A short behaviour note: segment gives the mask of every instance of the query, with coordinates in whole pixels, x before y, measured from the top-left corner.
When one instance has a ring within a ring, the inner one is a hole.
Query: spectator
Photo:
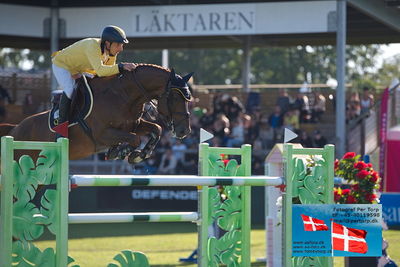
[[[327,143],[327,141],[325,137],[323,136],[322,135],[320,131],[319,130],[315,130],[314,132],[314,136],[313,140],[314,144],[314,147],[319,148],[323,148]]]
[[[363,93],[362,97],[360,101],[361,110],[361,114],[368,114],[369,116],[370,111],[374,104],[374,98],[372,94],[371,95],[370,90],[368,87],[364,87],[363,89]]]
[[[254,140],[258,138],[259,132],[259,124],[257,120],[255,120],[254,115],[252,116],[246,114],[243,116],[245,128],[245,143],[252,144],[253,144]]]
[[[222,142],[223,145],[227,144],[226,143],[227,138],[230,132],[229,129],[230,123],[229,125],[229,120],[225,115],[221,114],[219,114],[214,122],[213,126],[214,132],[214,136],[218,137]]]
[[[300,92],[298,92],[298,93],[295,100],[293,104],[293,108],[298,110],[299,112],[299,119],[301,123],[308,122],[310,121],[310,111],[309,100],[307,96]]]
[[[237,118],[233,120],[232,124],[232,128],[231,133],[227,141],[227,147],[240,147],[244,142],[244,127],[241,118]]]
[[[283,122],[284,128],[287,128],[293,131],[295,131],[299,129],[300,127],[299,123],[299,119],[298,110],[296,109],[291,109],[287,111],[288,112],[284,115]]]
[[[262,149],[264,150],[272,148],[273,144],[274,145],[273,141],[273,137],[274,135],[273,131],[270,127],[268,123],[268,118],[264,115],[263,114],[260,118],[258,125],[259,125],[259,129],[258,140],[259,138],[262,144]]]
[[[215,120],[216,115],[213,109],[210,109],[206,110],[205,114],[201,117],[199,121],[202,128],[206,128],[213,125],[213,124]]]
[[[143,162],[144,166],[143,168],[144,170],[144,174],[147,175],[152,175],[157,174],[158,168],[158,163],[155,155],[154,154],[149,158]]]
[[[360,115],[361,111],[360,100],[358,92],[352,92],[346,106],[346,120],[349,121],[350,121],[356,118]]]
[[[6,109],[6,100],[8,103],[12,103],[12,101],[9,95],[7,90],[3,87],[0,84],[0,122],[4,122],[6,118],[7,114]]]
[[[269,117],[268,121],[270,126],[273,130],[273,142],[276,143],[281,137],[281,128],[283,124],[282,114],[281,110],[279,106],[275,106],[274,111]]]
[[[161,161],[159,167],[159,174],[166,174],[166,175],[170,174],[175,174],[177,165],[177,160],[175,156],[170,148],[168,148],[163,155],[162,154]]]
[[[23,114],[27,116],[34,114],[35,110],[33,99],[33,97],[31,93],[27,93],[25,96],[23,104]]]
[[[5,89],[1,84],[0,87],[0,101],[3,102],[6,100],[7,100],[8,104],[12,104],[14,103],[9,94],[7,90],[8,89]]]
[[[314,103],[312,109],[312,122],[317,123],[320,121],[322,115],[325,113],[326,109],[326,100],[325,98],[320,92],[316,91],[314,93]]]
[[[240,100],[235,96],[229,98],[227,103],[228,103],[227,107],[225,107],[226,111],[225,110],[225,115],[227,116],[230,121],[234,120],[239,117],[240,114],[244,112],[244,107]]]
[[[160,149],[164,149],[171,148],[172,144],[171,142],[172,138],[170,135],[171,134],[165,134],[163,135],[162,135],[158,146]]]
[[[220,113],[223,113],[222,99],[223,95],[221,93],[217,93],[213,98],[213,112],[214,116],[215,116]],[[229,97],[229,95],[225,94],[227,95],[223,97],[225,98]]]
[[[311,148],[313,147],[313,143],[311,138],[306,131],[301,131],[300,136],[300,138],[299,143],[305,148]]]
[[[185,151],[187,150],[187,146],[181,142],[183,141],[179,139],[176,139],[175,143],[176,144],[172,145],[172,152],[173,152],[175,156],[177,161],[182,164],[184,163]]]
[[[281,115],[285,114],[289,109],[290,105],[290,99],[286,89],[281,89],[283,88],[279,89],[279,95],[276,102],[276,105],[280,107],[281,113]]]

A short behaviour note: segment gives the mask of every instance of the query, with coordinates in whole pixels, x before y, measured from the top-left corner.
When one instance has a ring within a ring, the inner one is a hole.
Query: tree
[[[318,46],[301,45],[289,47],[252,47],[251,68],[251,83],[268,83],[272,84],[281,83],[326,83],[329,77],[336,77],[336,50],[334,46]],[[242,49],[170,49],[169,54],[169,65],[175,68],[177,72],[183,74],[193,71],[195,72],[195,84],[240,84],[242,80]],[[382,52],[379,45],[361,45],[357,46],[346,46],[348,65],[346,69],[347,81],[353,83],[355,88],[359,89],[366,85],[372,87],[377,85],[386,84],[394,77],[398,77],[398,66],[400,59],[395,59],[385,62],[381,68],[377,69],[377,60]],[[46,51],[38,51],[34,50],[2,48],[0,52],[0,66],[21,68],[23,62],[31,62],[34,69],[46,70],[51,67],[51,61],[50,54]],[[118,62],[143,62],[161,65],[161,50],[126,50],[118,56]]]

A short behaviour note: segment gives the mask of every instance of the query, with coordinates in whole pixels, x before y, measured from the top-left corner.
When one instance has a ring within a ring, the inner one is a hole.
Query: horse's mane
[[[163,67],[155,64],[143,63],[137,63],[137,68],[144,67],[154,68],[166,71],[166,72],[170,72],[170,69],[166,68]]]

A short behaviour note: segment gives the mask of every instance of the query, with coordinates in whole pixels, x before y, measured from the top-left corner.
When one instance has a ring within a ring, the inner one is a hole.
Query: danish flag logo
[[[323,220],[318,219],[302,214],[301,215],[303,222],[305,231],[327,231],[328,229],[328,227]]]
[[[365,254],[368,250],[368,246],[365,237],[366,239],[367,232],[364,230],[356,229],[347,227],[343,225],[332,222],[332,246],[334,250],[338,250]]]

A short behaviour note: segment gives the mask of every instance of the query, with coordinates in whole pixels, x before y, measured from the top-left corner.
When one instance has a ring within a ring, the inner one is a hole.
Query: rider
[[[120,73],[124,70],[132,71],[137,66],[133,63],[122,63],[116,64],[116,57],[119,52],[123,51],[123,45],[129,42],[124,31],[119,27],[110,25],[104,28],[102,34],[101,39],[95,38],[88,38],[78,41],[71,45],[55,53],[52,59],[52,65],[53,73],[58,83],[63,91],[60,102],[59,109],[59,120],[57,128],[57,138],[63,136],[68,137],[69,111],[73,92],[75,88],[75,79],[79,78],[84,72],[100,76],[109,76]]]

